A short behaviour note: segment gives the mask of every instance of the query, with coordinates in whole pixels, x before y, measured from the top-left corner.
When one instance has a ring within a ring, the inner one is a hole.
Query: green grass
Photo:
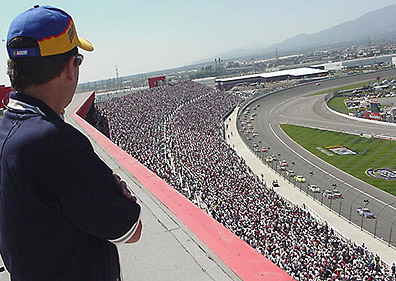
[[[344,103],[345,97],[335,97],[331,99],[328,104],[330,108],[341,113],[347,114],[350,112]]]
[[[348,90],[362,87],[367,85],[371,83],[372,83],[376,82],[374,80],[372,81],[367,81],[354,84],[342,87],[339,87],[326,90],[315,93],[306,96],[313,96],[318,95],[325,94],[338,91]]]
[[[350,174],[391,194],[396,195],[396,181],[373,178],[365,174],[365,171],[370,168],[392,168],[396,167],[396,142],[376,139],[370,139],[354,135],[309,128],[299,126],[283,124],[281,127],[285,132],[290,137],[300,145],[325,161]],[[344,146],[360,154],[356,155],[338,155],[328,156],[316,148],[320,147],[323,149],[328,146],[335,146],[337,145]]]

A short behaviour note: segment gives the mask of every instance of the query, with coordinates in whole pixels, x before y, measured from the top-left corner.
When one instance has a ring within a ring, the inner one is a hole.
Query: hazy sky
[[[396,0],[283,0],[279,1],[267,0],[205,0],[195,1],[181,0],[113,1],[55,0],[49,3],[39,3],[43,5],[47,4],[61,8],[71,14],[75,22],[79,36],[89,40],[95,45],[94,53],[84,53],[86,59],[82,66],[80,82],[115,77],[115,65],[118,66],[120,76],[129,75],[187,65],[198,60],[209,58],[238,48],[255,44],[266,45],[277,43],[300,33],[314,33],[349,20],[353,20],[366,13],[392,4],[396,4]],[[13,0],[3,5],[0,20],[0,39],[6,39],[9,24],[15,16],[38,3],[29,0]],[[6,69],[7,55],[4,42],[0,41],[3,45],[0,49],[0,84],[9,85]]]

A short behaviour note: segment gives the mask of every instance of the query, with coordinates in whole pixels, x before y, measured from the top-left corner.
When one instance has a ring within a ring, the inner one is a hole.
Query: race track
[[[319,194],[307,193],[317,200],[321,201],[334,211],[358,225],[382,238],[386,241],[390,240],[392,245],[396,245],[396,198],[330,165],[307,151],[295,143],[280,129],[279,124],[285,123],[339,131],[357,134],[375,134],[396,137],[396,128],[388,125],[372,124],[339,116],[329,111],[325,106],[324,95],[307,97],[307,95],[324,90],[370,80],[375,80],[377,75],[384,79],[388,77],[396,76],[396,69],[362,75],[350,76],[338,79],[321,81],[319,86],[311,84],[284,90],[261,98],[248,105],[252,109],[257,103],[261,105],[255,110],[257,116],[253,123],[254,128],[258,131],[259,136],[251,140],[247,140],[245,135],[240,131],[241,136],[250,147],[255,142],[262,146],[270,147],[269,151],[260,155],[264,160],[266,155],[278,155],[280,159],[285,160],[289,163],[295,162],[292,168],[296,173],[304,176],[309,183],[316,184],[322,189],[331,189],[333,184],[337,184],[337,189],[343,194],[344,199],[331,200],[325,199]],[[378,216],[377,220],[362,219],[356,212],[357,207],[362,206],[365,199],[370,200],[368,207]],[[295,183],[300,188],[306,191],[307,183]],[[272,168],[276,168],[274,162]]]

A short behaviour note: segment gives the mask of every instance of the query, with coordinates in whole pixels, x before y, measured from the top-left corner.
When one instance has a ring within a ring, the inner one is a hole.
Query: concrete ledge
[[[78,110],[82,107],[86,108],[88,103],[93,101],[91,94],[71,114],[71,117],[108,153],[128,172],[134,176],[139,182],[159,200],[189,229],[219,258],[233,271],[243,280],[293,280],[290,276],[263,256],[234,234],[200,209],[179,193],[173,188],[132,157],[118,147],[78,115]]]

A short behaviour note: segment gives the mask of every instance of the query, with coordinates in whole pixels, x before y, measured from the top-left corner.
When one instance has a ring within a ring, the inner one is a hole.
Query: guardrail
[[[355,243],[350,239],[341,233],[334,227],[332,225],[328,224],[326,220],[325,220],[318,214],[312,209],[308,206],[304,204],[303,205],[303,209],[308,212],[309,212],[311,216],[315,218],[317,221],[327,225],[331,228],[336,236],[346,242],[350,245],[355,245]],[[391,267],[389,264],[381,260],[380,262],[382,267],[388,268],[387,269],[389,272],[391,268]]]
[[[289,177],[285,177],[285,176],[281,171],[276,168],[276,165],[270,164],[275,162],[267,162],[263,161],[263,157],[258,153],[248,144],[246,142],[244,138],[242,138],[246,146],[255,157],[263,163],[267,165],[271,170],[277,174],[282,177],[295,187],[295,188],[300,189],[301,192],[305,192],[306,195],[319,202],[326,207],[331,211],[337,213],[337,211],[329,206],[323,203],[323,198],[321,195],[322,201],[308,193],[307,190],[305,191],[298,187],[296,182],[291,181]],[[323,224],[325,223],[334,230],[338,237],[341,238],[348,243],[352,245],[354,242],[342,234],[332,226],[329,224],[313,210],[304,204],[303,209],[311,214],[318,222]],[[396,249],[396,247],[390,243],[390,241],[387,242],[383,239],[378,238],[380,237],[374,235],[374,239],[375,238],[384,243],[387,243],[389,247]],[[349,223],[353,224],[357,227],[360,227],[362,231],[372,235],[373,234],[355,223],[349,219]],[[288,199],[279,194],[277,195],[281,196],[286,201],[293,206],[298,206]],[[381,264],[389,269],[391,268],[391,265],[381,260]],[[348,221],[348,219],[344,217],[339,214],[340,217]],[[389,204],[383,207],[386,207],[393,204]],[[389,229],[393,229],[391,224]],[[331,202],[333,200],[327,200]],[[362,220],[363,222],[363,215]]]
[[[241,113],[245,111],[245,109],[255,102],[270,95],[279,93],[292,88],[302,87],[307,85],[316,83],[316,81],[310,83],[295,85],[285,88],[265,93],[266,94],[251,97],[251,98],[246,100],[241,104],[239,109],[237,113],[237,127],[239,135],[242,130],[240,122]],[[342,217],[347,220],[351,223],[357,225],[357,223],[353,222],[351,217],[353,201],[350,207],[349,214],[349,219],[341,215],[342,201],[343,199],[339,200],[338,211],[334,209],[337,206],[333,206],[333,200],[326,200],[327,202],[323,202],[323,196],[320,195],[319,199],[309,193],[306,188],[305,193],[312,198],[317,201],[329,208],[329,210],[338,213],[340,217]],[[242,135],[241,137],[247,147],[265,164],[270,167],[270,168],[302,191],[302,184],[298,187],[297,183],[293,181],[283,173],[280,170],[278,173],[276,165],[273,168],[272,162],[265,162],[262,156],[260,157],[257,156],[258,153],[252,149],[251,145]],[[374,228],[371,232],[367,230],[370,233],[374,235],[374,237],[385,243],[387,242],[389,246],[395,248],[396,244],[396,239],[393,239],[392,233],[393,223],[387,227],[389,227],[389,233],[388,237],[378,237],[377,232],[377,223]],[[325,96],[325,99],[328,101],[335,96],[333,93],[330,93]],[[361,220],[359,226],[362,230],[367,231],[364,227],[363,220]],[[325,80],[335,80],[340,78],[335,76],[334,78],[322,79]],[[383,208],[386,204],[378,202]],[[347,191],[349,191],[351,187],[346,186]],[[354,76],[364,75],[366,74],[359,74]],[[346,116],[351,118],[356,119],[355,117]],[[389,125],[396,125],[396,124],[389,123]],[[377,220],[380,219],[378,214]],[[362,120],[361,117],[357,119]],[[341,182],[340,184],[346,184]],[[380,122],[385,124],[385,122]],[[259,153],[262,155],[262,152]],[[396,212],[395,217],[396,219]]]
[[[327,207],[331,211],[337,213],[339,216],[358,227],[363,231],[365,231],[381,241],[388,244],[388,246],[396,249],[395,245],[396,241],[393,240],[392,230],[394,225],[395,230],[396,228],[395,222],[396,220],[396,213],[394,214],[395,218],[392,223],[388,225],[388,237],[379,237],[377,234],[377,223],[370,232],[364,224],[363,216],[361,216],[360,222],[354,222],[352,219],[352,210],[353,204],[360,196],[361,200],[364,196],[364,193],[355,188],[354,189],[354,198],[350,206],[342,207],[343,198],[339,199],[325,199],[320,192],[319,196],[317,196],[316,193],[310,193],[307,186],[303,188],[303,183],[294,180],[279,169],[277,164],[273,161],[269,162],[265,161],[266,153],[260,152],[255,151],[250,143],[247,142],[245,138],[241,136],[242,140],[249,149],[253,155],[255,155],[262,163],[266,165],[274,172],[283,178],[302,192],[303,192],[314,200]],[[381,207],[381,210],[393,204],[386,204],[382,203],[375,199],[371,199],[376,201],[375,203]],[[346,186],[346,190],[343,195],[353,191],[351,186]],[[349,218],[342,215],[342,211],[349,213]],[[380,220],[381,211],[377,215],[376,221]],[[238,121],[237,126],[239,135],[240,133],[240,125]],[[346,183],[337,182],[336,186],[340,186]],[[338,201],[338,204],[333,203],[333,201]],[[301,169],[304,165],[300,167]]]
[[[260,161],[268,166],[272,170],[284,178],[290,183],[292,184],[302,192],[305,192],[306,195],[326,206],[331,211],[337,213],[341,217],[357,227],[361,228],[361,230],[372,235],[380,241],[395,249],[396,239],[393,238],[392,227],[396,228],[394,225],[396,218],[396,214],[392,222],[388,227],[389,233],[388,237],[379,237],[377,234],[377,223],[380,218],[381,211],[392,204],[380,203],[382,207],[378,213],[375,222],[375,227],[370,231],[367,230],[364,225],[364,217],[361,215],[360,226],[355,222],[353,221],[351,217],[354,200],[349,207],[349,219],[341,214],[342,210],[342,203],[343,199],[338,199],[339,203],[336,207],[332,203],[334,199],[324,200],[329,202],[323,202],[323,198],[322,194],[318,199],[315,193],[310,194],[307,187],[305,191],[303,191],[301,183],[299,188],[297,182],[292,181],[291,178],[286,176],[282,171],[277,169],[277,165],[271,164],[273,162],[265,162],[263,158],[263,152],[258,152],[253,149],[250,142],[247,141],[241,134],[241,126],[240,121],[241,113],[245,111],[245,109],[255,102],[267,96],[281,92],[292,88],[304,86],[307,84],[303,85],[297,85],[284,89],[282,89],[251,98],[243,102],[238,110],[236,123],[238,132],[244,143],[249,149]],[[330,93],[325,96],[327,100],[326,104],[330,99],[334,97],[334,94]],[[345,193],[350,191],[350,187],[347,187]],[[382,263],[389,268],[390,264]],[[354,199],[362,195],[360,192]],[[335,209],[338,205],[338,210]],[[336,78],[328,80],[335,80]],[[289,202],[291,201],[284,198]],[[347,241],[351,241],[348,238]],[[343,209],[345,210],[345,205]]]

